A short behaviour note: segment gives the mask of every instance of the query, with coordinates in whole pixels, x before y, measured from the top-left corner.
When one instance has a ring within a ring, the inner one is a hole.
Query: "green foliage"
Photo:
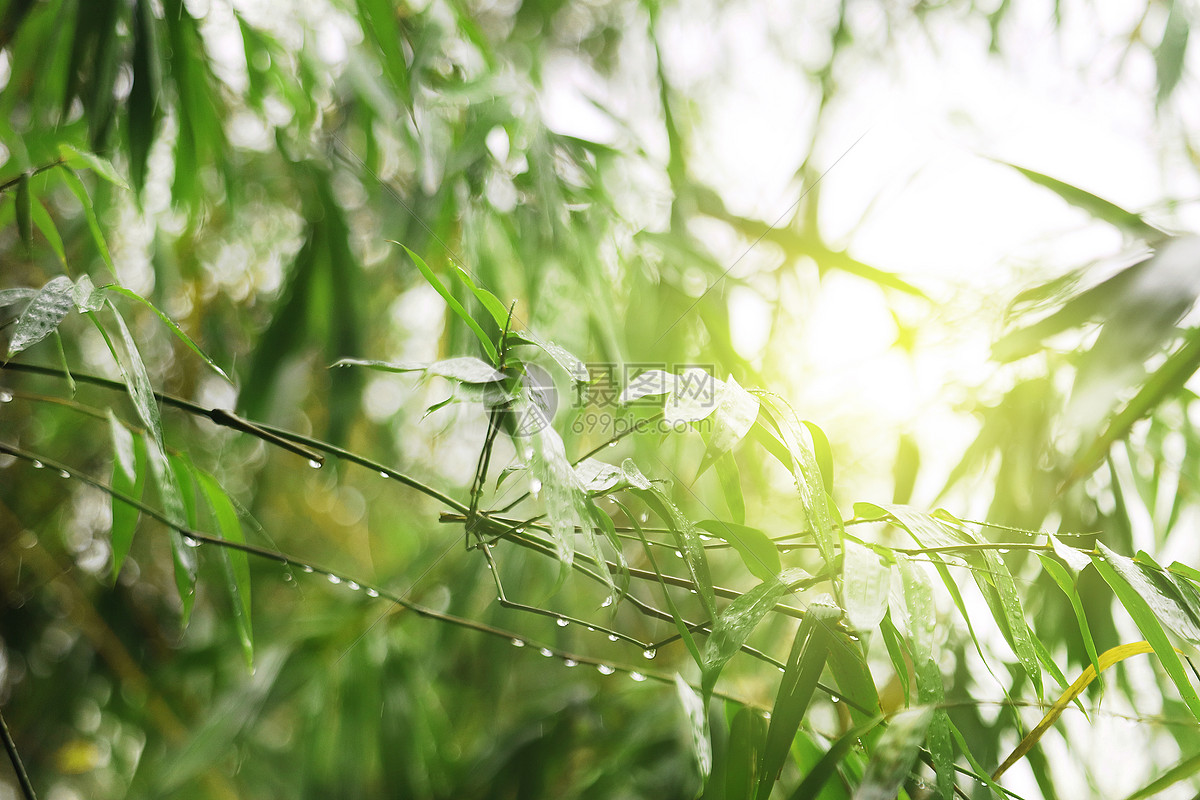
[[[796,171],[796,201],[778,219],[755,219],[706,183],[693,87],[672,82],[670,7],[652,3],[395,4],[387,0],[340,0],[275,15],[173,0],[10,0],[1,10],[2,92],[0,367],[0,702],[32,781],[48,795],[116,796],[903,798],[1053,794],[1078,770],[1053,764],[1038,748],[1057,729],[1077,756],[1082,742],[1057,721],[1076,707],[1093,723],[1128,711],[1149,740],[1171,743],[1132,772],[1140,798],[1196,779],[1200,571],[1180,561],[1162,569],[1148,551],[1175,553],[1200,504],[1196,419],[1195,236],[1049,175],[1016,166],[1032,196],[1047,191],[1148,249],[1106,274],[1069,265],[1014,296],[992,350],[994,379],[969,395],[978,437],[957,454],[906,431],[872,441],[789,401],[786,370],[741,346],[729,286],[763,300],[772,346],[786,346],[838,275],[882,302],[903,350],[920,350],[906,319],[931,314],[933,289],[850,254],[854,247],[829,233],[818,156],[848,68],[872,41],[844,4],[831,6],[827,62],[801,71],[816,100],[813,139]],[[544,96],[565,73],[624,88],[632,63],[649,107],[630,117],[589,96],[610,132],[564,134]],[[1157,66],[1157,114],[1187,87],[1188,4],[1161,3],[1163,35],[1130,34]],[[1011,3],[985,14],[966,2],[913,12],[983,19],[999,51]],[[887,452],[883,477],[864,468],[861,452]],[[860,374],[865,391],[888,392],[888,375]],[[980,522],[931,507],[987,510]],[[878,3],[884,28],[903,18]]]

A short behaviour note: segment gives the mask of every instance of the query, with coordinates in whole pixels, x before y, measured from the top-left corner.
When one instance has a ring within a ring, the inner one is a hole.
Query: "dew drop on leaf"
[[[328,581],[332,584],[337,584],[341,583],[341,578],[336,575],[332,574],[328,574],[327,577]]]
[[[0,402],[5,403],[11,402],[13,400],[13,396],[10,392],[6,391],[0,391]]]
[[[347,588],[351,589],[352,591],[356,591],[361,588],[360,584],[354,581],[348,581],[346,584]]]
[[[366,588],[366,595],[374,598],[379,597],[379,593],[376,589],[372,588]]]
[[[539,652],[542,656],[549,657],[553,655],[552,651],[546,648],[541,648]]]
[[[518,638],[511,638],[511,644],[515,647],[524,647],[526,643],[522,640]]]
[[[65,470],[59,470],[59,476],[64,479],[69,479],[71,476],[69,472]]]
[[[560,617],[556,619],[556,624],[560,627],[565,627],[569,625],[569,620]]]
[[[614,642],[618,641],[618,636],[614,634],[609,634],[607,638],[608,638],[609,641]]]
[[[657,653],[655,649],[647,649],[643,651],[643,657],[647,659],[653,659],[656,657]]]
[[[646,680],[646,676],[641,673],[635,671],[630,673],[630,678],[636,682],[642,682]]]
[[[312,574],[314,570],[311,566],[307,565],[300,565],[301,570],[306,573]]]
[[[201,541],[193,537],[184,535],[183,538],[183,543],[189,547],[195,548],[201,546]]]
[[[605,664],[597,665],[597,670],[603,675],[611,675],[615,672],[615,668],[609,665]]]
[[[564,666],[569,667],[567,668],[578,666],[578,662],[570,658],[566,658],[563,660]]]
[[[44,468],[44,464],[39,460],[35,460],[31,463],[34,469],[40,469]]]

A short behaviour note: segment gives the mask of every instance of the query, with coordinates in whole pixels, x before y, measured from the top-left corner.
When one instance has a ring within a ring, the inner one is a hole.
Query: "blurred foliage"
[[[1200,553],[1186,531],[1197,522],[1197,240],[1170,215],[1136,211],[1021,165],[1030,194],[1048,192],[1122,236],[1127,250],[1104,263],[1043,265],[1033,286],[1012,288],[989,379],[964,402],[976,436],[945,475],[912,431],[865,442],[801,418],[783,394],[793,337],[835,275],[883,297],[901,351],[915,353],[937,293],[824,231],[821,192],[847,144],[832,141],[843,96],[865,63],[884,63],[897,30],[957,28],[1000,57],[1021,47],[1005,38],[1021,2],[814,2],[803,22],[827,48],[801,52],[781,26],[775,47],[815,97],[785,214],[760,220],[704,179],[704,92],[673,59],[670,30],[695,9],[656,2],[185,2],[181,0],[0,1],[0,321],[7,357],[0,379],[0,706],[33,784],[44,797],[982,797],[1197,790],[1200,702],[1192,656],[1200,642]],[[1150,111],[1167,116],[1188,85],[1189,3],[1153,0],[1121,41],[1155,65]],[[769,340],[758,355],[738,345],[732,290],[757,298]],[[879,496],[858,497],[853,452],[896,452]],[[594,134],[565,133],[555,95],[568,82]],[[1128,716],[1122,742],[1089,759],[1099,732]],[[985,508],[979,522],[932,508]],[[1114,763],[1137,785],[1105,785]],[[712,3],[713,19],[743,5]]]

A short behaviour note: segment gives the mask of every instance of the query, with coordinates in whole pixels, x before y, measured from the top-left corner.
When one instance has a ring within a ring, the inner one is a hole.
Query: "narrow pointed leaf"
[[[1077,586],[1068,573],[1066,568],[1045,554],[1038,554],[1045,572],[1050,575],[1071,603],[1084,644],[1093,667],[1094,666],[1098,674],[1100,670],[1097,652]]]
[[[647,490],[633,489],[652,508],[671,530],[677,547],[683,555],[686,566],[705,609],[711,618],[716,618],[715,595],[706,554],[696,526],[677,508],[657,485],[653,485]]]
[[[33,197],[31,204],[32,222],[42,234],[64,268],[67,266],[65,250],[61,236],[53,220],[40,199]]]
[[[33,246],[32,196],[29,186],[29,177],[26,173],[21,175],[18,181],[15,196],[15,211],[18,233],[22,243],[28,252]]]
[[[517,344],[523,343],[538,347],[557,363],[572,380],[578,382],[585,382],[590,380],[590,375],[585,363],[565,348],[551,341],[544,339],[530,331],[515,331],[510,334],[510,340]]]
[[[1034,183],[1052,191],[1069,204],[1081,209],[1097,219],[1109,223],[1133,236],[1154,241],[1163,236],[1163,232],[1148,223],[1140,216],[1084,190],[1038,172],[1009,163],[1001,161],[997,162],[1016,170]]]
[[[425,279],[443,298],[449,307],[470,329],[475,335],[491,361],[497,364],[497,355],[495,346],[479,325],[469,313],[419,256],[403,244],[393,241],[392,243],[401,246],[409,256]]]
[[[227,548],[220,548],[220,555],[232,601],[235,621],[247,666],[253,665],[253,637],[251,619],[250,571],[247,556],[243,551]],[[212,476],[204,472],[195,471],[196,478],[216,521],[222,538],[240,544],[245,544],[241,523],[233,504],[223,489]]]
[[[779,574],[782,567],[778,549],[774,542],[761,530],[748,526],[717,520],[705,520],[696,523],[697,527],[707,531],[717,538],[724,541],[736,550],[749,571],[761,580],[771,581]]]
[[[900,788],[911,772],[934,716],[934,708],[922,707],[902,712],[893,717],[877,743],[863,778],[854,796],[855,800],[893,800],[898,797]]]
[[[790,796],[788,800],[816,800],[827,782],[837,771],[843,760],[861,741],[866,736],[878,727],[884,720],[883,715],[878,715],[851,729],[836,740],[818,762],[808,772],[801,783]]]
[[[767,730],[767,724],[761,713],[744,705],[736,713],[730,727],[726,768],[725,797],[731,799],[752,797],[757,783],[757,772],[762,747],[765,741]]]
[[[174,321],[150,301],[136,293],[118,284],[110,284],[102,288],[136,301],[148,308],[167,326],[169,330],[218,375],[231,384],[232,380],[227,373],[208,356],[191,337],[186,334]]]
[[[56,171],[62,178],[67,187],[75,196],[83,209],[87,223],[97,249],[106,265],[110,271],[115,271],[110,252],[94,208],[85,186],[73,170],[68,166]]]
[[[773,708],[761,765],[756,796],[757,800],[767,800],[779,776],[825,665],[829,650],[830,625],[834,624],[841,614],[840,608],[814,602],[810,607],[798,629]]]
[[[108,182],[123,189],[130,188],[127,183],[108,160],[94,153],[80,150],[68,144],[61,144],[59,148],[62,157],[66,165],[74,169],[89,169]]]
[[[113,469],[110,484],[114,491],[138,501],[143,497],[147,472],[145,444],[140,438],[135,439],[132,433],[116,419],[110,409],[109,418],[114,450]],[[111,517],[112,579],[116,580],[130,549],[140,513],[138,509],[114,497],[111,501]]]
[[[1080,676],[1055,702],[1036,727],[1027,734],[992,775],[993,780],[997,780],[1014,764],[1027,754],[1040,740],[1071,702],[1075,700],[1099,674],[1094,666],[1089,665]],[[1114,647],[1100,655],[1098,661],[1100,671],[1104,671],[1113,665],[1129,657],[1155,651],[1146,640]]]
[[[891,585],[891,565],[884,564],[876,552],[847,538],[843,542],[842,576],[844,600],[849,624],[858,631],[867,632],[878,626],[887,610],[889,592]]]
[[[1144,798],[1155,797],[1172,786],[1195,775],[1200,769],[1200,753],[1187,757],[1141,789],[1128,796],[1125,800],[1144,800]]]
[[[674,678],[677,694],[686,716],[692,748],[702,780],[705,784],[712,770],[712,745],[708,733],[708,724],[706,706],[702,699],[680,674],[676,673]]]

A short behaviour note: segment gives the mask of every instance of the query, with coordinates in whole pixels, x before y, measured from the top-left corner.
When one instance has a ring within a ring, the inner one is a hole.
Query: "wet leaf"
[[[73,284],[69,277],[58,276],[52,279],[39,290],[17,320],[11,337],[7,355],[9,359],[43,339],[54,331],[73,307]]]

